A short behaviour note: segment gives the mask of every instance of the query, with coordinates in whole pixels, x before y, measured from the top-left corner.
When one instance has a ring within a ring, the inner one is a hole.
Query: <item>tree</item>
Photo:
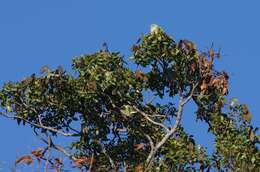
[[[0,91],[1,116],[16,120],[18,124],[29,125],[37,136],[46,144],[45,148],[35,150],[29,155],[24,156],[17,160],[16,164],[24,163],[31,164],[34,157],[40,162],[45,161],[44,171],[51,167],[58,171],[62,171],[63,164],[59,158],[48,156],[50,149],[58,151],[74,162],[74,166],[82,170],[97,171],[239,171],[260,171],[259,135],[255,134],[257,129],[252,126],[251,121],[252,116],[245,104],[239,104],[236,99],[228,100],[228,74],[223,71],[219,71],[214,68],[214,60],[220,57],[220,52],[216,52],[212,48],[205,52],[199,52],[194,43],[188,40],[176,41],[162,30],[159,26],[153,25],[150,33],[143,35],[132,48],[133,54],[130,60],[139,66],[139,70],[131,70],[119,52],[109,52],[106,48],[98,52],[73,59],[72,67],[76,74],[70,74],[59,67],[55,70],[51,70],[46,66],[42,68],[40,75],[33,74],[24,80],[15,83],[7,82]],[[197,144],[192,135],[186,132],[181,123],[184,106],[191,101],[195,102],[196,106],[194,110],[197,119],[208,124],[208,131],[215,136],[214,151],[210,156],[205,148]],[[71,138],[70,145],[57,145],[52,138],[63,136]],[[70,149],[65,149],[64,146],[69,146]],[[150,96],[149,101],[144,101]],[[160,101],[154,101],[155,97]]]

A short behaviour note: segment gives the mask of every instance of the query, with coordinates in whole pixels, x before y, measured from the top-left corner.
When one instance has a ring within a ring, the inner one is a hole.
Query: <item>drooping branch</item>
[[[53,132],[57,134],[58,134],[68,137],[74,136],[76,137],[81,135],[78,133],[67,133],[56,129],[51,127],[46,126],[39,124],[34,123],[28,120],[18,116],[9,116],[5,114],[1,113],[0,114],[1,115],[7,118],[16,119],[22,120],[27,123],[31,125],[32,126],[46,130]]]

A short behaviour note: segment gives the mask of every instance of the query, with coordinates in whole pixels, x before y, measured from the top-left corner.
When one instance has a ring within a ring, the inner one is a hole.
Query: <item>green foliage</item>
[[[77,168],[99,171],[118,171],[122,170],[129,171],[208,171],[212,170],[225,171],[260,171],[259,137],[251,123],[252,116],[246,105],[239,105],[237,99],[232,100],[230,105],[226,97],[228,93],[228,76],[226,72],[214,70],[214,60],[221,55],[211,49],[207,52],[200,53],[193,42],[184,39],[178,42],[168,35],[162,29],[154,27],[151,33],[142,36],[137,44],[132,47],[133,53],[132,59],[135,64],[142,66],[141,70],[130,70],[120,54],[116,52],[101,51],[73,59],[72,67],[76,74],[72,75],[65,71],[60,67],[55,70],[51,70],[46,66],[42,68],[40,75],[33,74],[24,80],[14,83],[10,82],[5,84],[0,91],[1,114],[5,117],[13,118],[20,124],[29,124],[37,135],[41,137],[43,133],[49,138],[60,135],[71,137],[70,154],[52,142],[43,141],[72,160]],[[197,144],[192,135],[188,134],[182,126],[181,121],[184,106],[189,101],[194,101],[197,109],[195,114],[199,120],[208,123],[208,131],[215,135],[214,150],[212,155],[207,154],[206,148]],[[145,102],[144,98],[148,91],[152,97],[160,97],[164,103]],[[43,159],[46,151],[42,151],[39,161]],[[178,105],[175,104],[178,99]]]

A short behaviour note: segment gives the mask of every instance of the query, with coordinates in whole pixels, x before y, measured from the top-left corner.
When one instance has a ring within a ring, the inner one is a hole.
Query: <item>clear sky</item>
[[[69,71],[72,57],[97,51],[105,40],[108,44],[111,51],[119,51],[126,57],[130,56],[130,47],[137,40],[141,33],[145,33],[149,31],[150,24],[155,23],[161,26],[176,39],[186,38],[194,41],[201,50],[208,48],[213,41],[215,47],[223,50],[223,56],[216,66],[220,69],[225,69],[231,74],[230,91],[230,97],[237,97],[241,103],[248,103],[253,116],[254,126],[260,127],[260,106],[259,102],[260,92],[260,61],[259,57],[260,51],[260,25],[259,21],[260,13],[260,0],[220,0],[216,1],[202,0],[191,1],[185,0],[164,0],[160,1],[150,0],[111,0],[107,1],[95,0],[90,1],[84,0],[46,0],[42,1],[28,0],[0,0],[0,85],[7,81],[18,81],[34,72],[39,72],[40,67],[46,65],[52,68],[62,65]],[[38,141],[33,136],[29,127],[17,127],[15,122],[0,118],[0,167],[3,171],[7,171],[16,157],[28,152],[38,145]],[[200,133],[195,135],[201,144],[209,145],[208,139],[203,137],[207,135],[203,125],[191,122],[195,118],[190,112],[184,115],[184,124],[191,133]]]

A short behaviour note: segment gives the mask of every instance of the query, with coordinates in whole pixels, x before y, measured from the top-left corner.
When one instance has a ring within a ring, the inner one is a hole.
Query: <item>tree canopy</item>
[[[32,131],[41,139],[46,146],[35,150],[17,160],[16,165],[23,163],[31,164],[35,158],[39,162],[45,162],[45,170],[52,168],[57,171],[63,171],[63,163],[60,158],[47,156],[49,150],[56,150],[72,161],[74,167],[86,171],[209,171],[260,171],[259,136],[256,132],[257,128],[253,127],[251,123],[252,116],[246,104],[239,104],[237,100],[227,98],[229,88],[228,84],[229,76],[225,71],[218,71],[214,66],[214,61],[221,57],[221,52],[214,51],[213,47],[206,51],[200,52],[194,43],[185,39],[177,41],[161,29],[158,25],[153,25],[150,32],[141,36],[132,48],[132,56],[127,60],[119,52],[110,52],[106,47],[95,53],[74,58],[72,64],[73,74],[65,71],[62,67],[52,70],[46,66],[42,67],[40,74],[33,74],[20,82],[6,82],[0,91],[0,116],[16,120],[19,125],[28,125],[32,127]],[[198,121],[206,123],[208,127],[208,131],[214,135],[214,152],[209,154],[206,148],[197,144],[192,135],[183,128],[182,115],[195,115]],[[57,145],[54,138],[62,136],[71,138],[69,145]],[[190,102],[195,102],[194,114],[183,114],[184,107]],[[128,60],[137,65],[138,69],[131,69],[128,64]]]

